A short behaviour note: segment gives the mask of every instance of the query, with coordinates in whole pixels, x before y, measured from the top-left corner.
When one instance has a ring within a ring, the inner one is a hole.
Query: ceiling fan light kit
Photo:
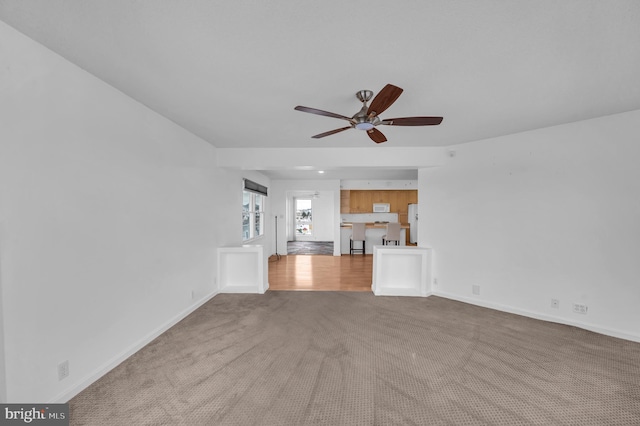
[[[355,123],[355,128],[361,130],[369,130],[373,128],[374,126],[373,124],[365,121],[366,122],[360,122],[356,124]]]
[[[379,125],[412,126],[418,126],[439,125],[442,121],[444,117],[406,117],[382,120],[378,117],[395,102],[404,90],[394,85],[387,84],[372,101],[369,107],[366,103],[373,98],[373,92],[369,90],[361,90],[356,93],[357,98],[363,105],[359,112],[350,117],[313,108],[301,106],[297,106],[293,109],[300,111],[349,121],[350,125],[342,128],[336,129],[312,136],[312,138],[318,139],[353,128],[366,131],[368,135],[374,142],[379,143],[387,141],[383,133],[374,128]]]

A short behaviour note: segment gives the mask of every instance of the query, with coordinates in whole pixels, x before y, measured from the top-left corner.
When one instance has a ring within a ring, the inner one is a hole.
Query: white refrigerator
[[[408,204],[408,219],[410,226],[410,243],[417,244],[418,214],[418,204]]]

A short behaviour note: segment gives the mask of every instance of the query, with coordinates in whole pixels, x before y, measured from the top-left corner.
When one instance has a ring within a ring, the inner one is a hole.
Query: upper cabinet
[[[350,190],[341,190],[340,193],[340,213],[350,213]]]
[[[373,213],[373,203],[389,203],[391,212],[398,213],[400,222],[406,223],[408,215],[408,204],[413,204],[418,202],[418,190],[341,190],[341,202],[340,213]]]

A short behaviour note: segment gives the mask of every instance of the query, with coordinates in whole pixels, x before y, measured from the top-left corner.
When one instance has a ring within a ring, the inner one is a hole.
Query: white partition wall
[[[224,247],[218,249],[218,281],[221,293],[258,293],[262,294],[266,291],[267,287],[264,281],[264,270],[263,247],[258,245],[246,245],[239,247]]]
[[[372,290],[376,296],[421,296],[425,297],[430,294],[429,287],[431,280],[431,249],[411,246],[373,246],[373,275]]]

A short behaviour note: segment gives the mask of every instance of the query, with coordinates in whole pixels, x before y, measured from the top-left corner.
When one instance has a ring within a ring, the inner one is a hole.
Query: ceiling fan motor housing
[[[355,128],[361,130],[369,130],[380,123],[380,119],[376,116],[370,116],[368,113],[368,109],[367,105],[363,101],[363,106],[359,112],[355,114],[352,118]]]

